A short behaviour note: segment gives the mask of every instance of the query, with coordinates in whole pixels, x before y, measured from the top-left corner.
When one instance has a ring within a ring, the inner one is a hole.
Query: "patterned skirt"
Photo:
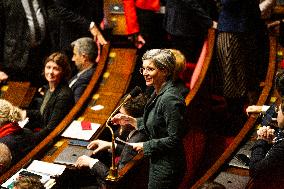
[[[222,32],[218,34],[217,41],[218,74],[220,74],[219,77],[222,81],[223,87],[223,93],[224,97],[231,98],[237,98],[244,97],[247,93],[250,87],[257,85],[256,77],[256,68],[258,57],[257,59],[258,54],[257,41],[255,35]]]

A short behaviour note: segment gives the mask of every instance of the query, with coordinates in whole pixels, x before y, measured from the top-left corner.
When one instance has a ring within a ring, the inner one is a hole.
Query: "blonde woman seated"
[[[0,172],[6,169],[12,164],[16,163],[20,159],[28,152],[33,148],[35,144],[33,139],[33,134],[30,130],[21,128],[18,123],[18,122],[23,120],[22,114],[23,110],[19,109],[18,107],[14,106],[9,102],[0,98],[0,155]]]

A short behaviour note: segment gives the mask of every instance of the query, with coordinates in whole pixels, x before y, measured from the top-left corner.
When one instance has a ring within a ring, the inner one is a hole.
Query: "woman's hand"
[[[131,145],[135,151],[139,151],[143,150],[143,142],[139,142],[141,143],[129,143],[129,145]]]
[[[274,129],[271,129],[270,126],[263,126],[259,128],[257,132],[257,136],[258,134],[257,138],[258,140],[261,139],[266,141],[270,143],[272,142],[274,137],[275,137],[274,134]]]
[[[4,72],[0,71],[0,83],[2,81],[6,81],[8,79],[8,75]]]
[[[95,154],[100,151],[105,150],[107,150],[111,148],[111,142],[100,140],[95,140],[91,142],[90,142],[87,147],[87,149],[94,150],[93,153],[94,154]]]
[[[119,113],[115,115],[111,120],[112,123],[116,125],[123,125],[121,126],[127,125],[131,125],[136,128],[137,128],[137,122],[136,118],[135,118],[131,116],[126,115],[126,114]]]

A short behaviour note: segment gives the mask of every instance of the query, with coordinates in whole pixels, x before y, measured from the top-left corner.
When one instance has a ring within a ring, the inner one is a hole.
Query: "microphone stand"
[[[123,106],[128,99],[125,99],[113,112],[107,120],[106,122],[106,126],[110,131],[112,136],[111,140],[112,146],[111,144],[112,160],[112,164],[110,168],[109,173],[106,178],[106,180],[115,181],[119,178],[118,171],[118,169],[115,163],[115,138],[113,130],[108,124],[110,120],[113,116],[121,107],[122,106]]]
[[[106,127],[110,130],[112,137],[111,143],[112,143],[111,147],[112,157],[112,164],[110,168],[109,172],[106,178],[106,180],[115,181],[118,179],[118,169],[115,163],[115,142],[114,133],[111,127],[107,124],[106,123]]]
[[[108,124],[110,120],[113,116],[127,101],[133,97],[137,96],[141,92],[141,88],[136,86],[130,93],[123,101],[111,114],[108,118],[106,122],[106,127],[110,130],[112,137],[112,143],[111,147],[112,153],[112,164],[110,168],[108,176],[107,175],[106,180],[112,181],[116,181],[119,177],[118,173],[118,169],[116,165],[115,164],[115,139],[113,130]]]

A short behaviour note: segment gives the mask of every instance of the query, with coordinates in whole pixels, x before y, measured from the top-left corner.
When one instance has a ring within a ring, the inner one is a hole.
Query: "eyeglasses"
[[[148,68],[150,67],[145,68],[141,67],[139,70],[139,71],[142,75],[146,70],[147,73],[151,73],[157,69],[155,68]]]

